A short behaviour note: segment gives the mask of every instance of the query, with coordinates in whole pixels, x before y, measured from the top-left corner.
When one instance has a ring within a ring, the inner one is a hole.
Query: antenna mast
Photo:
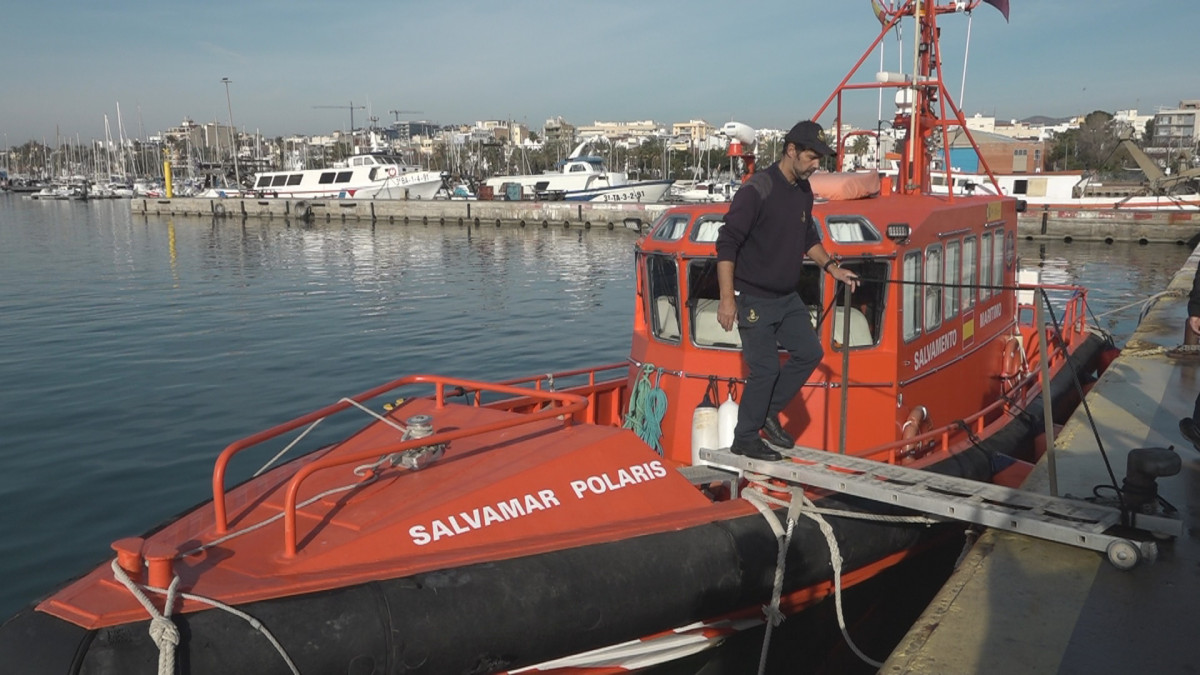
[[[953,186],[949,153],[949,127],[960,127],[978,156],[982,167],[999,193],[999,185],[966,125],[965,117],[953,100],[943,81],[937,20],[940,15],[961,12],[970,12],[984,0],[972,0],[942,3],[938,0],[907,0],[897,10],[877,6],[877,15],[883,25],[879,34],[813,117],[818,120],[836,98],[836,119],[837,149],[842,146],[842,98],[845,91],[863,89],[896,89],[897,110],[892,126],[902,148],[896,192],[902,194],[922,194],[930,192],[932,167],[936,147],[940,145],[947,186]],[[912,17],[916,24],[913,75],[880,72],[873,82],[851,84],[850,80],[883,39],[905,17]],[[844,153],[839,153],[837,167],[841,171]],[[949,199],[953,199],[953,190],[948,188]]]

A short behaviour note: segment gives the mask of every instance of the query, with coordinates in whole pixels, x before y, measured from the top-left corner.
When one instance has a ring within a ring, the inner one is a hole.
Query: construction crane
[[[354,123],[354,110],[359,109],[366,109],[366,106],[355,106],[351,100],[349,105],[323,105],[313,106],[314,109],[349,109],[350,113],[350,133],[353,134],[355,130]]]
[[[1130,134],[1126,133],[1121,137],[1120,146],[1124,148],[1137,164],[1147,178],[1146,185],[1150,193],[1156,195],[1170,195],[1182,190],[1191,191],[1196,189],[1196,184],[1200,179],[1200,169],[1194,168],[1181,171],[1173,175],[1166,175],[1154,160],[1147,156],[1132,140]]]
[[[389,110],[388,113],[395,115],[395,122],[399,123],[399,116],[402,114],[423,114],[422,111],[402,110]]]

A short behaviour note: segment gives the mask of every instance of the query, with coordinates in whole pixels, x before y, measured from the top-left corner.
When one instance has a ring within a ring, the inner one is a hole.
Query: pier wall
[[[328,199],[305,200],[267,199],[219,199],[195,198],[154,199],[133,199],[132,208],[134,213],[146,215],[194,215],[224,218],[289,219],[310,219],[315,222],[325,222],[355,220],[404,224],[412,223],[454,225],[535,227],[622,228],[626,219],[634,218],[646,226],[671,205],[664,204],[608,203],[550,201],[398,200],[350,200]]]
[[[606,203],[553,201],[395,200],[341,200],[337,199],[293,200],[281,199],[139,198],[132,200],[133,213],[145,215],[193,215],[223,218],[300,219],[308,218],[317,222],[356,220],[376,222],[487,226],[594,228],[620,229],[628,218],[638,219],[644,226],[654,221],[671,204]],[[1018,221],[1018,235],[1030,240],[1047,239],[1082,241],[1185,244],[1194,247],[1200,240],[1200,211],[1139,211],[1039,209],[1020,214]]]

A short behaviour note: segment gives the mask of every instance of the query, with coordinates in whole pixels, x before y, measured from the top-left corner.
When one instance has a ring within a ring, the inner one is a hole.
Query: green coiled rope
[[[667,408],[667,396],[659,385],[664,370],[647,363],[643,367],[631,394],[629,407],[623,427],[631,429],[648,445],[660,455],[664,454],[661,444],[662,424]],[[657,372],[655,380],[651,383],[650,374]]]

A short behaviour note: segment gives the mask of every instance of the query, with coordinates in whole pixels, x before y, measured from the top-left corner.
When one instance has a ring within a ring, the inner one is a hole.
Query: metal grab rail
[[[949,451],[952,438],[967,433],[963,427],[972,428],[976,435],[983,432],[991,415],[1011,402],[1002,397],[961,420],[962,426],[957,421],[915,436],[910,439],[901,439],[868,449],[857,456],[868,458],[876,458],[886,454],[886,459],[876,460],[894,464],[900,460],[899,453],[906,446],[936,441],[941,451]],[[1037,291],[1042,289],[1072,291],[1073,295],[1067,299],[1058,325],[1064,347],[1068,347],[1087,334],[1086,309],[1086,289],[1078,286],[1046,284],[1031,286],[1019,286],[1023,290],[1028,289]],[[1052,369],[1067,362],[1068,355],[1055,348],[1053,327],[1044,326],[1040,329],[1046,332],[1046,342],[1050,347],[1048,357]],[[1038,383],[1038,372],[1036,368],[1030,370],[1014,385],[1013,390],[1024,392]],[[1026,322],[1025,327],[1031,328],[1036,337],[1038,327]],[[1029,351],[1027,355],[1037,353]]]
[[[536,391],[505,385],[493,384],[428,375],[414,375],[404,379],[404,384],[433,383],[436,387],[437,409],[444,407],[444,386],[449,385],[461,387],[468,386],[487,391],[540,398],[552,404],[545,409],[513,418],[477,426],[434,434],[423,438],[410,440],[349,455],[334,457],[327,456],[303,466],[289,482],[283,507],[284,519],[285,558],[292,558],[297,554],[296,513],[300,484],[318,470],[355,463],[424,446],[441,444],[466,437],[527,424],[549,418],[559,418],[564,427],[573,425],[573,414],[589,407],[586,398],[572,394]]]
[[[213,475],[213,499],[216,534],[221,535],[228,533],[228,518],[226,505],[225,478],[228,465],[234,455],[256,445],[321,419],[399,388],[416,384],[433,384],[435,388],[435,405],[438,410],[445,407],[446,387],[471,388],[518,396],[532,397],[553,404],[544,410],[524,415],[517,419],[429,436],[415,441],[408,441],[354,456],[341,461],[328,462],[326,458],[308,465],[292,479],[288,493],[292,512],[285,515],[285,531],[290,521],[292,529],[291,550],[294,555],[295,490],[300,484],[296,481],[312,473],[306,469],[323,468],[406,450],[410,448],[440,443],[475,434],[529,423],[550,417],[564,416],[564,426],[572,425],[572,414],[588,407],[587,398],[571,394],[539,391],[507,385],[429,375],[410,375],[392,381],[232,443],[223,450],[215,463]]]
[[[1072,293],[1062,304],[1060,315],[1055,315],[1058,320],[1057,326],[1048,328],[1049,323],[1040,327],[1047,332],[1047,337],[1052,339],[1056,338],[1055,327],[1061,335],[1065,345],[1073,344],[1077,338],[1085,337],[1087,332],[1086,314],[1087,310],[1087,289],[1081,286],[1058,284],[1018,284],[1015,290],[1034,292],[1037,296],[1035,300],[1039,305],[1042,301],[1041,292],[1046,291],[1064,291]],[[1033,337],[1037,339],[1039,327],[1035,326],[1031,316],[1030,320],[1018,321],[1019,326],[1032,332]],[[1059,350],[1053,348],[1049,356],[1052,364],[1063,359]],[[1035,355],[1041,339],[1026,347],[1026,353]],[[1031,310],[1035,306],[1031,304],[1018,304],[1018,310]]]

